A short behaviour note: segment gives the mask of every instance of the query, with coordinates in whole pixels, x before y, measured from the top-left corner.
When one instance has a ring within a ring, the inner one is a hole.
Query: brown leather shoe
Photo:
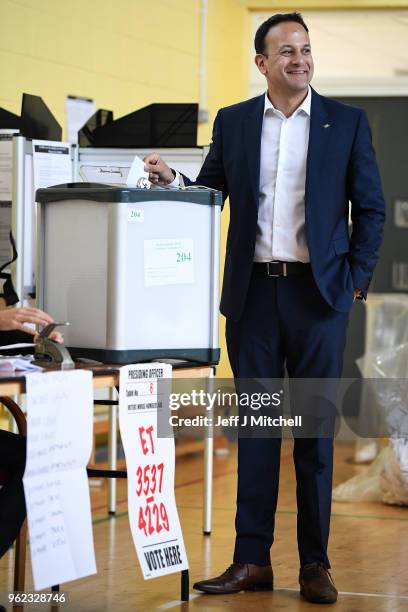
[[[253,564],[248,564],[232,563],[224,573],[217,577],[194,583],[193,588],[202,592],[212,594],[224,594],[237,593],[243,590],[248,591],[273,591],[273,574],[271,565],[261,566]]]
[[[307,564],[300,568],[299,576],[300,592],[303,597],[308,601],[314,603],[333,603],[337,601],[338,593],[336,589],[332,578],[329,572],[322,563],[313,563]]]

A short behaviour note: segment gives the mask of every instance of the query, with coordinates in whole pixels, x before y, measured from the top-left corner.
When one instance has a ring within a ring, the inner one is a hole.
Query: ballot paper
[[[86,468],[91,453],[93,424],[93,400],[92,373],[83,370],[28,374],[26,378],[27,410],[27,458],[25,474],[23,478],[28,520],[31,557],[35,590],[39,590],[96,573],[89,490]]]
[[[21,371],[40,371],[43,369],[40,367],[31,362],[33,362],[34,356],[32,355],[3,356],[0,355],[0,372],[4,373],[8,372]]]
[[[144,169],[144,162],[136,155],[132,162],[129,172],[127,176],[126,183],[128,187],[138,187],[146,186],[150,185],[148,179],[148,173]],[[139,180],[144,178],[144,181]]]
[[[189,567],[176,505],[174,490],[175,450],[174,437],[157,437],[157,415],[165,410],[167,419],[169,408],[168,401],[171,388],[171,366],[163,363],[128,365],[120,369],[119,419],[121,436],[126,458],[128,481],[128,502],[129,520],[134,543],[144,578],[148,579],[183,570]]]

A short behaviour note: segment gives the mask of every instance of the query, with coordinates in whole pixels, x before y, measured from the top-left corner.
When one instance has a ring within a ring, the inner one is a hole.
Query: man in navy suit
[[[221,311],[227,318],[226,334],[229,357],[235,378],[281,378],[285,368],[291,378],[339,378],[341,374],[349,311],[355,298],[365,298],[378,257],[385,215],[385,206],[366,112],[318,95],[309,85],[313,74],[313,62],[308,30],[299,13],[272,16],[258,28],[255,39],[255,63],[267,80],[268,90],[266,94],[220,110],[215,118],[211,148],[196,182],[222,191],[230,200],[230,223],[228,233]],[[218,577],[196,583],[195,588],[207,593],[226,593],[274,588],[270,557],[279,484],[280,438],[239,438],[238,447],[238,481],[235,552],[232,565]],[[331,506],[333,438],[298,438],[294,440],[298,513],[297,528],[300,563],[299,581],[301,594],[312,603],[334,603],[338,593],[329,573],[330,564],[327,554]],[[154,152],[144,159],[150,180],[159,185],[177,183],[177,174]],[[352,234],[348,233],[349,200],[351,204]]]

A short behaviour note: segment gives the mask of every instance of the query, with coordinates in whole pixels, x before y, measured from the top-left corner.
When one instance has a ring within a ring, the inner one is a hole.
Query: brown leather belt
[[[294,262],[273,261],[269,262],[253,262],[253,271],[259,273],[272,277],[284,277],[294,275],[300,275],[306,273],[310,268],[310,263]]]

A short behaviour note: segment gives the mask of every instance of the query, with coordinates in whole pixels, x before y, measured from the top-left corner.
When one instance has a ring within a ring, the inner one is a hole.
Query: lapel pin
[[[329,125],[331,124],[327,123],[323,125],[323,128],[328,128],[331,126]]]

